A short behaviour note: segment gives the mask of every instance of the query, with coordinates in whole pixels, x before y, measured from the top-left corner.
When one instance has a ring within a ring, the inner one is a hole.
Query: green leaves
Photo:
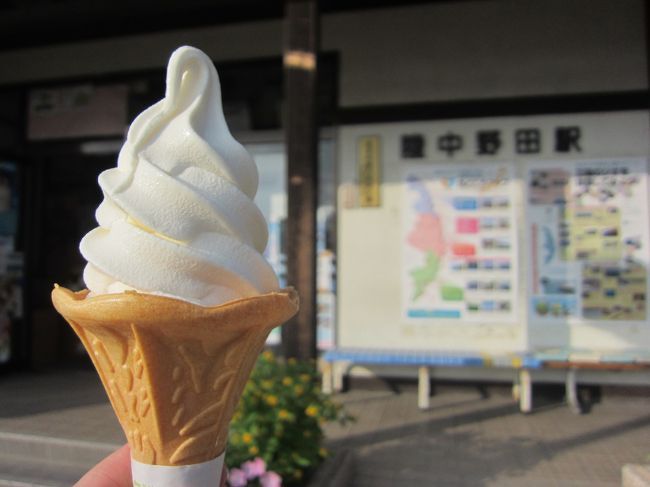
[[[279,473],[284,479],[283,485],[289,485],[302,479],[319,465],[324,457],[322,424],[332,421],[346,422],[351,419],[341,407],[321,392],[319,376],[314,362],[299,362],[294,359],[283,360],[275,357],[270,351],[266,351],[260,357],[246,387],[230,426],[230,435],[226,458],[228,467],[238,466],[256,456],[261,456],[267,463],[268,469]]]

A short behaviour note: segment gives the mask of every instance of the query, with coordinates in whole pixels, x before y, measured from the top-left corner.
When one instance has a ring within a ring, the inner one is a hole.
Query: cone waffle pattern
[[[298,307],[297,294],[292,289],[234,301],[216,307],[208,308],[173,299],[133,292],[86,298],[87,290],[78,293],[56,286],[52,293],[53,304],[79,336],[98,372],[130,445],[132,458],[142,463],[158,465],[185,465],[203,462],[215,458],[225,450],[229,423],[250,373],[271,329],[281,324],[294,315]]]

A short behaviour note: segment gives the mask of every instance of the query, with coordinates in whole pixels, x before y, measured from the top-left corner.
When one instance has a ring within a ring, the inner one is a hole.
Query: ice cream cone
[[[294,315],[298,307],[297,293],[291,289],[233,301],[214,307],[203,307],[179,300],[135,292],[103,295],[87,298],[88,291],[74,292],[56,285],[51,297],[55,308],[68,322],[80,338],[91,357],[130,445],[132,458],[144,464],[175,466],[196,464],[216,458],[225,450],[229,423],[250,373],[271,329],[281,324]]]

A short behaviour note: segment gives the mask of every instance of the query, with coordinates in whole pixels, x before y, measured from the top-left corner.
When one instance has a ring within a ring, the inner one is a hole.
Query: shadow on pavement
[[[5,376],[0,376],[0,418],[9,418],[26,416],[70,408],[90,405],[108,403],[108,399],[95,370],[56,370],[40,373],[16,373]]]
[[[531,479],[536,486],[547,480],[549,485],[570,485],[562,482],[594,482],[590,485],[617,485],[622,465],[616,465],[609,448],[603,447],[604,453],[583,451],[583,447],[602,441],[612,445],[622,440],[614,437],[635,433],[650,427],[650,414],[644,414],[625,421],[622,417],[616,422],[570,415],[561,404],[548,404],[534,415],[521,415],[516,404],[503,404],[491,406],[480,398],[446,403],[441,409],[449,408],[449,414],[404,425],[346,436],[328,442],[334,450],[352,452],[355,459],[354,478],[379,487],[390,485],[493,486],[508,478],[507,485],[528,485]],[[485,407],[467,412],[454,412],[454,408],[470,403],[483,403]],[[599,458],[607,458],[608,465],[597,465]]]

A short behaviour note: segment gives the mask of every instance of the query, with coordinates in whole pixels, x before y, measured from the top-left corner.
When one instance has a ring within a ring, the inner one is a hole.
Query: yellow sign
[[[575,260],[588,261],[617,261],[622,258],[623,251],[621,235],[621,228],[622,220],[619,208],[612,206],[608,207],[580,207],[570,208],[563,214],[566,227],[559,230],[566,232],[568,243],[563,249],[562,256],[564,260],[571,261]]]
[[[358,167],[359,189],[359,203],[360,207],[376,207],[380,206],[380,138],[377,136],[368,136],[359,138],[358,143]]]

